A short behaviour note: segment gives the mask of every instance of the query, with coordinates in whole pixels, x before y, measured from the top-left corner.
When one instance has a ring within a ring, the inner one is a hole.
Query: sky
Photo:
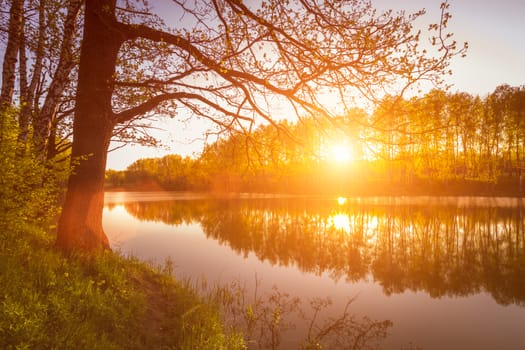
[[[446,77],[446,84],[452,84],[451,92],[461,91],[476,95],[485,96],[493,91],[498,85],[507,84],[514,86],[525,85],[525,22],[523,18],[525,11],[525,0],[449,0],[451,17],[449,29],[459,43],[468,42],[469,46],[466,58],[456,57],[452,63],[453,76]],[[183,156],[198,156],[204,145],[205,139],[203,135],[209,126],[200,121],[183,121],[167,118],[153,124],[157,129],[152,134],[160,139],[164,147],[158,149],[129,145],[109,153],[107,167],[109,169],[122,170],[139,158],[160,157],[174,152]],[[441,0],[372,0],[373,5],[378,9],[404,10],[411,12],[424,7],[427,11],[422,23],[436,22],[439,18]]]

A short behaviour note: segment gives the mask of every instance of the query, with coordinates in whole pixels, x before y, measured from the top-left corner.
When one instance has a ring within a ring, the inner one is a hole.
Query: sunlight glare
[[[347,163],[353,160],[353,156],[351,147],[347,144],[346,143],[343,143],[339,144],[334,144],[331,148],[331,156],[334,161],[338,163]]]
[[[347,198],[343,197],[338,197],[337,200],[338,204],[341,206],[345,204],[346,204],[347,200]]]
[[[335,229],[343,231],[349,234],[351,230],[350,219],[348,215],[341,213],[334,215],[330,218],[331,223]]]
[[[376,216],[370,216],[368,220],[367,225],[364,229],[365,232],[367,236],[374,237],[372,236],[377,236],[378,231],[379,227],[379,218]]]

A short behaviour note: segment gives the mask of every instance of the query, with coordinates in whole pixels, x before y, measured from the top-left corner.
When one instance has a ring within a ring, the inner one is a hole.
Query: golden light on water
[[[368,219],[366,227],[363,228],[365,233],[367,237],[374,238],[378,236],[379,224],[379,218],[376,216],[372,216]]]
[[[350,233],[351,231],[351,225],[349,216],[346,214],[340,213],[330,217],[330,222],[333,227],[338,230],[345,231],[343,232]]]
[[[366,217],[365,223],[361,222],[362,220],[355,216],[355,214],[351,214],[343,211],[338,211],[329,217],[327,222],[330,227],[338,231],[341,231],[347,234],[352,234],[356,232],[362,232],[367,239],[370,240],[375,241],[378,235],[378,231],[380,227],[380,222],[378,216],[372,216]],[[338,203],[347,203],[347,198],[343,197],[338,197]]]
[[[346,213],[339,212],[329,218],[329,222],[331,226],[338,230],[344,231],[346,233],[350,233],[351,231],[351,221],[349,215],[345,214]],[[347,198],[341,196],[337,198],[337,202],[339,206],[344,206],[347,202]]]

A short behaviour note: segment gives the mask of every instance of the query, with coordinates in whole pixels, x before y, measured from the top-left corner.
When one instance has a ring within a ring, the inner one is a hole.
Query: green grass
[[[20,226],[15,230],[0,233],[0,348],[5,349],[223,349],[244,348],[242,335],[225,330],[215,307],[199,299],[192,290],[180,284],[167,274],[163,274],[133,259],[125,259],[109,251],[94,257],[79,256],[65,256],[53,248],[53,239],[38,228]]]
[[[58,206],[69,171],[68,162],[53,161],[44,163],[34,156],[30,148],[17,142],[17,110],[0,112],[0,349],[244,349],[243,336],[223,326],[218,311],[218,306],[200,298],[189,288],[180,284],[169,275],[136,260],[124,258],[111,252],[105,252],[96,256],[66,255],[54,248],[54,226],[59,210]]]

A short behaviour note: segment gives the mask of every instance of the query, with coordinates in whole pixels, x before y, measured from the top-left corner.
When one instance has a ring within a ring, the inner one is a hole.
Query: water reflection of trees
[[[154,220],[172,224],[187,222],[199,222],[207,236],[215,239],[243,255],[253,252],[258,258],[278,265],[298,267],[302,271],[318,274],[327,272],[335,279],[343,278],[354,281],[371,277],[383,286],[385,293],[398,293],[406,290],[425,291],[434,297],[467,295],[487,291],[501,304],[525,303],[525,224],[522,206],[489,207],[446,205],[400,205],[352,203],[341,206],[334,201],[306,199],[232,199],[226,200],[206,200],[127,203],[126,210],[142,220]]]

